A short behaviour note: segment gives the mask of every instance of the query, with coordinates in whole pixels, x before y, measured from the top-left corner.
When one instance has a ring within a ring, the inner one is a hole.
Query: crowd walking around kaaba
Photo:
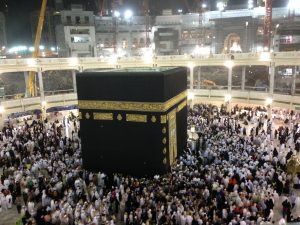
[[[300,126],[297,122],[300,116],[293,112],[274,111],[274,120],[281,121],[281,126],[275,127],[272,120],[268,119],[266,108],[243,108],[235,106],[229,116],[226,108],[203,104],[197,104],[188,110],[188,128],[194,126],[197,137],[190,141],[183,155],[179,157],[169,174],[150,178],[138,178],[117,174],[110,177],[102,173],[92,173],[82,169],[79,120],[73,114],[61,122],[57,118],[43,121],[35,120],[22,123],[10,123],[3,128],[0,134],[0,166],[3,170],[0,185],[0,216],[8,210],[17,210],[19,214],[15,224],[32,225],[111,225],[115,224],[134,225],[172,224],[181,225],[243,225],[284,224],[288,221],[300,221],[300,198],[296,193],[300,185],[299,175],[292,176],[286,172],[287,161],[300,150]],[[66,136],[66,129],[71,130]]]

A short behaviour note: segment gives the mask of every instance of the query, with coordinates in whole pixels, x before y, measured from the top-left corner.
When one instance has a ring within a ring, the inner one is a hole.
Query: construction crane
[[[145,26],[146,42],[146,47],[148,48],[150,45],[150,23],[149,6],[149,0],[144,0],[143,4],[144,6],[144,10],[145,22]]]
[[[268,51],[270,50],[271,37],[272,27],[272,0],[265,0],[265,9],[264,26],[264,49]]]
[[[103,16],[104,6],[104,0],[98,0],[98,14],[101,18]]]
[[[47,0],[43,0],[41,8],[38,22],[36,35],[34,45],[34,51],[32,55],[32,58],[38,58],[39,54],[39,46],[41,38],[44,20],[47,2]],[[35,96],[37,95],[37,91],[35,87],[35,79],[36,73],[34,72],[30,72],[29,75],[28,83],[29,91],[30,96]]]

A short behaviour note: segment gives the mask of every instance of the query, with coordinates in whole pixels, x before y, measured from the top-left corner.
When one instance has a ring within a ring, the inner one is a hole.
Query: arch
[[[109,38],[105,38],[104,43],[105,48],[106,47],[110,47],[110,42]]]
[[[224,53],[237,52],[241,52],[241,36],[236,33],[231,33],[227,35],[224,41],[223,52]],[[232,49],[233,47],[237,49],[233,51]]]
[[[136,38],[133,38],[132,45],[133,49],[134,48],[138,47],[138,38],[134,37]]]
[[[128,46],[128,42],[126,38],[122,38],[122,48],[127,48]]]
[[[145,42],[144,38],[140,38],[139,46],[142,47],[144,47],[145,43]]]

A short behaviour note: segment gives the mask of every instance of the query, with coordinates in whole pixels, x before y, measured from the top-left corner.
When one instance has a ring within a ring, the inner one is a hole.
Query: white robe
[[[2,194],[1,193],[0,198],[1,206],[2,210],[7,210],[7,204],[6,197]]]
[[[10,194],[9,193],[6,197],[7,208],[10,209],[12,208],[12,195]]]

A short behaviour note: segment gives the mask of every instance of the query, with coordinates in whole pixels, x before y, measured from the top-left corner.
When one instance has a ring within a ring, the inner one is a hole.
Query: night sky
[[[30,17],[29,15],[31,11],[39,9],[41,4],[42,0],[0,0],[0,11],[4,12],[6,16],[7,20],[7,37],[9,46],[18,44],[23,45],[32,45],[32,41],[30,24]],[[183,0],[150,0],[150,8],[153,14],[158,14],[164,8],[170,8],[170,6],[174,9],[183,8],[181,9],[186,10],[186,8]],[[95,0],[64,0],[67,6],[70,2],[79,3],[83,3],[88,10],[96,10]],[[124,4],[123,8],[124,7],[132,8],[137,10],[139,3],[140,5],[141,0],[123,0]],[[287,5],[288,0],[273,0],[274,7]],[[245,4],[248,0],[229,0],[228,5]],[[210,3],[213,10],[217,0],[206,0],[206,2]],[[48,0],[48,7],[54,6],[53,5],[54,0]],[[189,0],[191,3],[196,1],[192,0]]]

